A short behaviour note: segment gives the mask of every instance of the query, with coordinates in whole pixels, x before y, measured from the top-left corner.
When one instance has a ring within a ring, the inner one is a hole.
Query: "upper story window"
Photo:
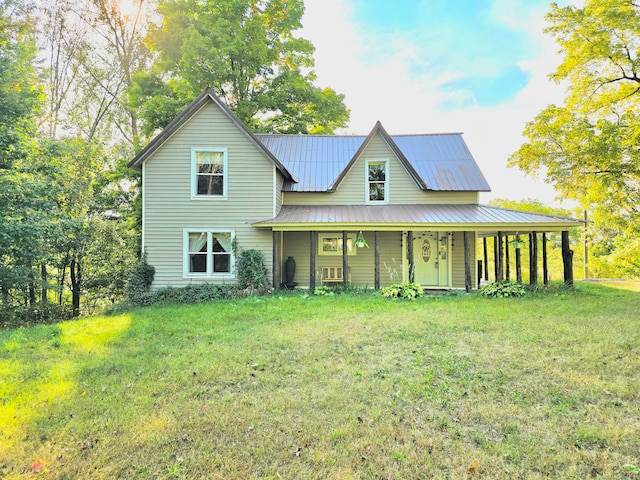
[[[220,149],[192,149],[192,197],[226,197],[227,193],[227,154],[226,150]]]
[[[234,262],[233,249],[233,231],[194,230],[184,230],[184,270],[185,276],[205,276],[209,277],[222,276],[228,276],[232,274]]]
[[[367,174],[367,203],[388,203],[388,160],[367,160],[366,164]]]

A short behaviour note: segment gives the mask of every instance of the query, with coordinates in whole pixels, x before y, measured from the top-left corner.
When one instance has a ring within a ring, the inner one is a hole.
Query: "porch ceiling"
[[[480,232],[485,236],[499,232],[512,232],[525,233],[533,231],[543,232],[560,231],[584,225],[582,220],[529,213],[476,204],[413,204],[409,205],[352,205],[310,206],[284,205],[276,217],[252,223],[256,227],[270,228],[275,231],[305,231],[309,230],[324,231],[357,230],[370,231],[413,230],[468,231]]]

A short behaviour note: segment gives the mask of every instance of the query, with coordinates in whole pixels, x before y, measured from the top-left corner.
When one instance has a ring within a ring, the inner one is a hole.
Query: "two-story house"
[[[479,204],[479,193],[491,190],[460,134],[389,135],[378,121],[367,136],[258,135],[252,133],[212,91],[206,90],[165,128],[128,165],[142,170],[142,244],[149,263],[157,269],[153,287],[184,286],[194,282],[235,283],[235,254],[238,249],[257,249],[263,252],[275,287],[285,284],[306,287],[344,282],[374,288],[404,281],[415,281],[425,288],[448,289],[477,287],[476,239],[500,234],[563,231],[580,224],[577,220],[507,210]],[[294,278],[287,278],[286,272],[294,260],[296,266]]]

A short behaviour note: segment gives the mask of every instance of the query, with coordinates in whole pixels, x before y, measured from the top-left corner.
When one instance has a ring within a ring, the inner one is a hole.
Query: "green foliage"
[[[525,290],[523,285],[514,282],[506,281],[499,282],[494,282],[485,286],[480,289],[480,295],[486,297],[521,297],[525,295]]]
[[[268,271],[264,264],[265,261],[263,252],[256,249],[241,250],[236,259],[236,269],[238,281],[238,287],[254,294],[263,294],[270,290],[270,281]]]
[[[335,291],[334,288],[322,285],[323,286],[319,286],[315,287],[314,291],[314,295],[323,296],[331,296],[335,295]]]
[[[524,133],[527,140],[509,159],[510,164],[533,176],[543,171],[548,182],[553,184],[562,197],[577,200],[595,222],[589,229],[596,260],[594,264],[602,273],[608,270],[615,274],[640,277],[640,252],[616,245],[615,239],[622,238],[622,244],[630,241],[640,233],[640,215],[636,207],[640,202],[640,152],[637,147],[640,134],[640,99],[639,81],[640,4],[619,0],[587,0],[582,7],[552,5],[547,18],[551,26],[546,30],[556,39],[564,58],[551,78],[570,84],[563,105],[550,105],[527,124]]]
[[[412,300],[417,298],[423,296],[424,292],[422,287],[418,284],[414,283],[398,283],[400,284],[395,284],[384,287],[381,290],[382,296],[388,298],[402,298]]]
[[[313,59],[313,45],[307,40],[295,37],[293,32],[300,28],[304,7],[302,0],[229,0],[202,2],[191,0],[162,0],[157,7],[163,18],[162,24],[150,30],[147,42],[159,53],[157,62],[150,73],[136,75],[130,98],[135,107],[139,108],[146,121],[145,129],[148,133],[167,124],[191,100],[209,86],[253,131],[285,133],[330,133],[346,124],[350,114],[344,105],[344,97],[329,88],[322,88],[314,86]]]
[[[32,305],[14,305],[0,304],[0,328],[5,329],[30,327],[38,325],[57,323],[72,318],[73,314],[72,308],[68,305],[60,305],[56,303],[48,302],[39,302]]]
[[[155,276],[155,268],[147,262],[146,254],[143,254],[141,258],[132,270],[126,287],[126,294],[129,301],[130,302],[135,305],[141,305],[148,304],[148,295]]]

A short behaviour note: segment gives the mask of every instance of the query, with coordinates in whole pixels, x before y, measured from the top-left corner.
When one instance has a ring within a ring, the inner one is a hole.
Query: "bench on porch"
[[[322,268],[322,275],[321,279],[323,285],[328,285],[340,283],[344,283],[343,268],[342,266],[326,266]],[[350,268],[347,274],[347,279],[349,282],[351,281]]]

